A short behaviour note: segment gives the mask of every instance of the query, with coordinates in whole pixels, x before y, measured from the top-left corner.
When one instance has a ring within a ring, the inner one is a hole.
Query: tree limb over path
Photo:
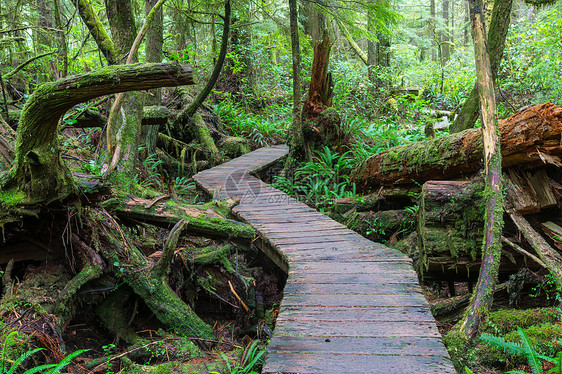
[[[189,66],[177,64],[137,64],[135,65],[112,66],[88,73],[75,76],[40,86],[29,99],[23,109],[16,139],[16,156],[10,171],[0,177],[0,202],[2,210],[9,210],[5,202],[9,200],[11,206],[22,206],[51,201],[65,197],[74,192],[75,188],[69,169],[61,162],[57,126],[62,115],[75,105],[99,96],[120,92],[193,84],[192,70]],[[8,194],[11,199],[5,199]]]

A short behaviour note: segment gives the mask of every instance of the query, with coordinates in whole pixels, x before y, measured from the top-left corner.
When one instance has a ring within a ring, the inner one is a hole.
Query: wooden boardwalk
[[[233,212],[257,229],[262,240],[269,243],[270,257],[283,268],[288,269],[288,277],[273,337],[267,349],[267,359],[262,373],[317,373],[322,374],[365,373],[456,373],[441,339],[427,302],[422,294],[411,260],[398,251],[370,241],[304,204],[298,202],[251,175],[252,171],[272,164],[287,153],[286,146],[275,146],[260,149],[224,164],[197,174],[194,178],[201,188],[210,193],[220,191],[221,198],[240,197],[241,202]]]

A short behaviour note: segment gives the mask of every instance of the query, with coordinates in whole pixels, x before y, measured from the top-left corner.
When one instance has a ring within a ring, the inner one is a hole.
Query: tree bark
[[[501,256],[502,244],[503,214],[503,200],[501,176],[502,172],[502,166],[499,134],[493,78],[486,42],[486,31],[482,12],[477,0],[470,0],[472,35],[474,44],[478,91],[480,100],[482,117],[482,134],[484,154],[485,184],[484,195],[486,203],[485,225],[482,264],[478,280],[471,303],[461,324],[460,331],[468,340],[474,340],[482,325],[487,320],[493,301],[493,293],[495,288]]]
[[[117,57],[113,40],[109,36],[97,14],[94,10],[89,0],[78,0],[76,4],[79,13],[83,21],[86,25],[97,44],[100,50],[110,65],[115,64],[117,60]]]
[[[477,172],[482,166],[483,139],[481,129],[469,129],[464,132],[392,148],[364,160],[352,173],[352,177],[359,190],[364,191],[382,185],[393,185],[419,183],[432,179],[452,179]],[[529,166],[545,164],[543,159],[556,161],[562,154],[562,108],[550,103],[545,103],[528,108],[519,112],[507,119],[498,121],[503,159],[502,166],[507,167],[518,165]]]
[[[60,0],[54,0],[54,14],[57,28],[60,35],[60,42],[59,61],[63,60],[62,61],[63,69],[60,77],[65,78],[68,73],[68,48],[66,38],[66,32],[62,23],[61,17]]]
[[[494,81],[496,80],[504,50],[507,33],[509,29],[511,8],[513,0],[496,0],[493,8],[487,41],[487,46],[490,58],[491,73]],[[473,127],[479,115],[479,99],[476,83],[462,107],[461,111],[450,128],[451,133],[459,132]]]
[[[289,143],[291,150],[291,154],[292,158],[299,160],[305,159],[307,155],[302,125],[301,108],[301,101],[302,99],[300,74],[301,70],[301,59],[298,30],[298,17],[296,0],[289,0],[290,24],[290,29],[292,52],[293,107],[292,116],[292,123],[289,132]],[[288,156],[287,160],[291,159]],[[287,168],[288,164],[284,167]]]
[[[230,0],[226,0],[225,5],[225,11],[223,31],[221,43],[221,47],[217,63],[216,63],[210,78],[204,88],[199,93],[192,103],[185,108],[176,118],[174,122],[174,126],[178,126],[186,123],[195,113],[210,93],[215,85],[223,67],[227,51],[230,28],[231,10]]]
[[[146,58],[146,62],[151,63],[160,63],[162,60],[163,36],[163,9],[161,8],[156,12],[148,30],[146,38],[146,47],[145,52]],[[145,154],[149,155],[156,152],[156,144],[160,125],[153,125],[153,126],[143,127],[142,133],[146,148]],[[160,106],[162,101],[162,89],[158,88],[150,91],[144,95],[144,100],[143,104],[146,106]],[[148,15],[156,4],[158,0],[146,0],[146,14]]]
[[[60,118],[64,113],[75,105],[99,96],[125,91],[140,90],[160,87],[193,84],[191,68],[175,64],[142,64],[136,65],[103,68],[97,71],[79,75],[43,85],[37,89],[25,104],[17,132],[15,161],[9,172],[1,177],[0,185],[5,192],[9,189],[16,191],[16,201],[11,202],[23,205],[49,201],[67,196],[74,191],[74,184],[69,169],[61,161],[59,143],[56,129]],[[6,200],[0,199],[5,208]]]
[[[314,44],[314,55],[311,73],[311,78],[308,91],[308,95],[304,105],[304,116],[308,121],[316,119],[321,112],[332,105],[332,93],[333,91],[331,73],[328,72],[328,68],[331,46],[329,38],[326,32],[322,41]]]

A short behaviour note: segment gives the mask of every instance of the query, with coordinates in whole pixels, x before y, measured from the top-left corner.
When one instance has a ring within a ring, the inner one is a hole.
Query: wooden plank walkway
[[[422,294],[411,260],[398,251],[370,241],[304,204],[298,202],[253,176],[252,171],[273,163],[288,153],[286,146],[274,146],[257,150],[224,164],[197,174],[193,179],[209,194],[220,190],[221,198],[240,197],[241,201],[233,212],[257,229],[261,237],[276,253],[271,254],[274,260],[288,271],[288,277],[273,337],[267,349],[267,359],[262,373],[317,373],[322,374],[365,373],[456,373],[444,346],[427,302]]]

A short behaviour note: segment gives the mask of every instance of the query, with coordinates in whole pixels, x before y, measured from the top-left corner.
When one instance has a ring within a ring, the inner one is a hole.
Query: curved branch
[[[30,203],[66,196],[73,191],[73,182],[67,167],[61,161],[56,129],[61,116],[76,104],[101,96],[119,92],[142,90],[170,86],[193,84],[192,70],[189,66],[177,64],[139,64],[133,65],[112,66],[88,73],[45,84],[39,87],[25,104],[17,131],[16,144],[16,158],[8,180],[0,181],[0,187],[13,187],[26,193]]]

